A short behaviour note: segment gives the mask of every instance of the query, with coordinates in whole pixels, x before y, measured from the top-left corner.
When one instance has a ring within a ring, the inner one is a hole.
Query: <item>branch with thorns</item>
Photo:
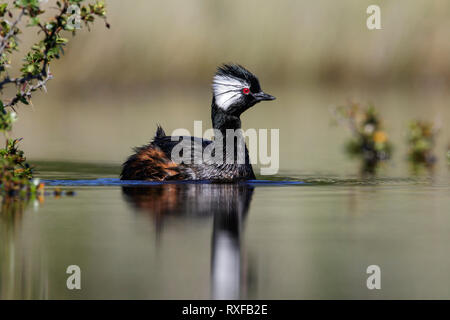
[[[25,9],[22,9],[15,21],[11,24],[13,25],[10,24],[10,30],[2,39],[0,43],[0,55],[1,55],[8,44],[9,40],[14,34],[16,29],[15,29],[17,25],[25,14]],[[6,19],[5,21],[8,23],[8,22]]]
[[[88,0],[56,0],[57,11],[51,20],[44,22],[39,21],[42,13],[42,0],[14,0],[11,5],[0,1],[0,91],[4,90],[7,86],[16,88],[16,95],[7,100],[0,96],[0,130],[6,138],[6,146],[0,149],[0,198],[4,196],[16,196],[21,194],[30,195],[38,189],[31,181],[33,174],[33,168],[27,163],[23,151],[18,148],[19,139],[10,138],[10,133],[17,118],[15,106],[21,103],[28,105],[32,104],[31,99],[34,92],[38,90],[46,90],[47,82],[53,78],[50,68],[51,62],[64,54],[63,48],[69,40],[62,37],[63,31],[68,31],[74,35],[79,27],[72,22],[75,14],[76,19],[81,20],[87,28],[97,18],[103,18],[108,29],[109,25],[106,19],[106,14],[104,2],[100,0],[90,0],[95,2],[87,5]],[[25,56],[18,76],[10,77],[6,68],[11,65],[10,56],[18,51],[18,36],[21,32],[19,25],[25,17],[29,17],[29,24],[25,27],[37,27],[40,40],[32,46]],[[18,13],[13,20],[13,10]],[[4,19],[7,13],[11,21]],[[5,110],[10,107],[14,112]]]
[[[68,12],[72,6],[78,6],[80,13],[80,19],[88,27],[94,20],[95,15],[104,19],[107,27],[109,28],[109,24],[106,20],[104,2],[98,1],[87,6],[81,4],[82,1],[66,0],[56,2],[58,13],[48,23],[41,23],[38,16],[45,11],[40,8],[41,4],[39,0],[16,0],[14,3],[15,8],[20,9],[20,12],[12,24],[4,19],[0,21],[7,24],[4,30],[0,29],[0,32],[8,30],[0,42],[0,74],[5,71],[5,67],[8,66],[7,54],[11,54],[16,47],[16,35],[21,31],[16,27],[24,15],[31,18],[31,22],[29,26],[37,26],[44,34],[44,38],[33,46],[31,51],[25,56],[24,63],[21,69],[22,75],[14,78],[10,77],[8,73],[0,80],[0,91],[4,89],[6,85],[13,84],[17,87],[18,93],[13,97],[3,102],[3,107],[13,107],[19,103],[29,104],[31,101],[31,94],[38,89],[42,89],[46,90],[45,86],[48,81],[53,78],[49,70],[49,64],[54,58],[58,59],[60,54],[64,54],[63,47],[69,40],[61,37],[61,31],[68,31],[76,34],[76,27],[70,24],[70,19],[73,15]],[[11,11],[7,9],[5,4],[0,5],[0,18],[7,12],[12,17]],[[12,38],[14,40],[11,45]]]
[[[22,88],[21,88],[19,93],[13,98],[8,103],[4,104],[4,107],[11,107],[15,111],[14,107],[17,103],[22,102],[26,104],[31,103],[31,97],[33,92],[39,89],[43,89],[47,93],[46,83],[53,78],[53,76],[50,71],[50,68],[48,67],[45,74],[46,74],[44,78],[33,85],[27,81],[23,82]]]

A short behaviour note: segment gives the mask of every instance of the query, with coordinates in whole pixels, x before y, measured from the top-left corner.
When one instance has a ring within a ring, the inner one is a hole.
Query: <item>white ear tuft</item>
[[[227,110],[229,106],[233,104],[237,100],[241,98],[243,88],[249,88],[249,84],[243,80],[229,76],[223,75],[215,75],[213,82],[213,92],[217,106],[224,110]]]

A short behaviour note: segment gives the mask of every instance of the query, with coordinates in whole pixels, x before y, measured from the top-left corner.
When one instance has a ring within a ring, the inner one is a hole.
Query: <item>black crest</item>
[[[217,68],[216,76],[227,76],[240,79],[244,79],[248,84],[249,82],[252,92],[258,92],[261,90],[258,78],[252,73],[246,69],[242,66],[237,64],[225,64]]]

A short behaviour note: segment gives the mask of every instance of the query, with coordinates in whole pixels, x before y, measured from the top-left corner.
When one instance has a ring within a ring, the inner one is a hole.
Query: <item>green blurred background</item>
[[[344,128],[330,126],[329,106],[345,104],[348,99],[375,103],[384,118],[386,131],[396,147],[389,173],[396,175],[406,173],[404,136],[407,122],[414,117],[444,123],[449,119],[450,51],[450,2],[446,0],[428,0],[366,1],[357,0],[281,1],[160,1],[138,0],[128,1],[106,0],[111,29],[107,30],[99,20],[91,31],[83,30],[70,43],[65,56],[51,66],[55,79],[48,85],[49,93],[38,93],[33,101],[35,108],[21,107],[14,135],[25,138],[21,144],[31,160],[57,160],[119,164],[131,153],[131,147],[149,142],[159,122],[168,133],[177,128],[186,128],[193,132],[193,120],[204,120],[204,130],[210,126],[211,79],[216,67],[223,62],[238,62],[259,76],[263,89],[277,97],[277,101],[258,105],[243,116],[243,127],[248,128],[280,128],[280,160],[281,172],[327,173],[344,174],[355,172],[355,168],[342,151],[342,143],[350,133]],[[382,30],[368,30],[366,26],[366,8],[373,3],[380,5]],[[443,124],[436,148],[440,169],[445,165],[445,152],[450,139],[450,133]],[[23,39],[22,55],[36,35]]]

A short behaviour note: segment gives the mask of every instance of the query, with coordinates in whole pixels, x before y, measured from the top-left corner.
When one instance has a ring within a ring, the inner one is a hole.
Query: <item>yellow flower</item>
[[[387,141],[387,135],[382,131],[376,131],[374,134],[373,139],[375,143],[383,143]]]

